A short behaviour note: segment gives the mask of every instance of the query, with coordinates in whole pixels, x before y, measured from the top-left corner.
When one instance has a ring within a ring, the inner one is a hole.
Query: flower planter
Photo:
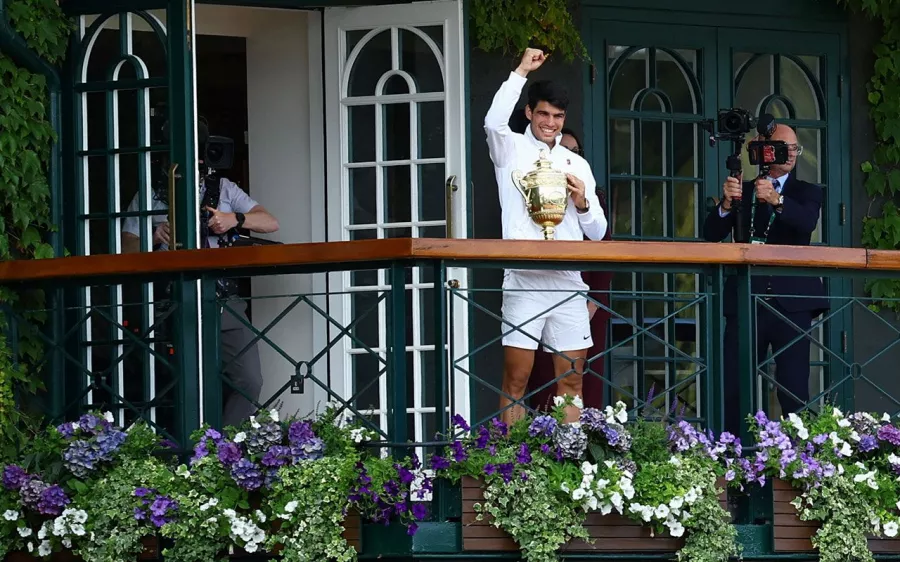
[[[561,547],[561,552],[675,552],[683,546],[683,538],[674,538],[666,534],[653,534],[650,528],[618,514],[602,515],[598,513],[591,513],[586,517],[585,526],[589,535],[595,542],[591,544],[580,540],[573,541]],[[518,551],[519,547],[507,533],[491,524],[488,515],[481,521],[476,520],[477,515],[473,504],[483,502],[483,480],[463,476],[462,483],[462,535],[464,551]],[[720,505],[727,510],[727,492],[720,495]],[[719,480],[716,485],[725,488],[725,480]]]
[[[142,541],[144,548],[143,552],[138,556],[138,560],[157,560],[160,556],[159,538],[151,535],[151,537],[145,537]],[[13,552],[8,554],[5,559],[5,562],[32,562],[43,561],[43,559],[37,556],[36,550],[34,553],[20,552]],[[51,554],[50,562],[82,562],[82,558],[74,554],[70,551],[62,551]]]
[[[773,551],[777,553],[800,552],[816,552],[811,542],[811,537],[820,529],[820,523],[816,521],[804,521],[800,519],[797,509],[790,503],[800,494],[789,482],[779,479],[773,479],[773,511],[774,521],[773,536],[774,542]],[[869,548],[871,552],[878,554],[900,553],[900,538],[889,539],[884,537],[868,539]]]
[[[355,511],[350,511],[347,515],[343,523],[344,531],[342,535],[348,543],[357,553],[361,553],[361,516]],[[237,548],[230,554],[230,558],[239,558],[244,559],[252,557],[268,558],[272,555],[277,555],[281,552],[281,547],[277,547],[271,552],[258,552],[251,555],[241,548]],[[281,521],[273,521],[273,527],[277,527]]]

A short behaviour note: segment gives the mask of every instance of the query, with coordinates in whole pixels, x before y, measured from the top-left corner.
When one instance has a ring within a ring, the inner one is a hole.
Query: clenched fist
[[[732,205],[734,199],[740,200],[742,197],[742,184],[740,178],[728,177],[723,185],[723,197],[722,208],[727,211],[731,209]]]
[[[538,69],[545,62],[547,57],[541,50],[532,48],[527,48],[516,71],[519,74],[524,77],[530,72]]]

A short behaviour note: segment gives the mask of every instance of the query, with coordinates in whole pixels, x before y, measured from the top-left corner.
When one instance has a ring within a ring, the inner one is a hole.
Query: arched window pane
[[[626,59],[622,61],[615,74],[610,80],[609,107],[613,109],[631,109],[636,94],[648,86],[647,81],[647,49],[640,49],[630,54]],[[627,50],[629,47],[619,46],[609,46],[609,64],[611,68]]]

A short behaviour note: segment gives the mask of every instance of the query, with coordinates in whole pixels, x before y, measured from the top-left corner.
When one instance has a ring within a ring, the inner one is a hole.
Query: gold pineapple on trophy
[[[565,173],[552,168],[552,163],[548,158],[545,150],[541,150],[534,169],[526,174],[519,170],[513,170],[512,175],[513,183],[524,197],[529,216],[536,224],[542,228],[544,239],[549,240],[555,239],[555,229],[564,219],[568,203],[567,177]]]

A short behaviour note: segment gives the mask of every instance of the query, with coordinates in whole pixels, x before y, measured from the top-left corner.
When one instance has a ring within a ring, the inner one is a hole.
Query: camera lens
[[[733,113],[729,113],[724,120],[723,127],[726,131],[731,132],[740,132],[742,126],[743,120],[740,115],[737,115]]]

